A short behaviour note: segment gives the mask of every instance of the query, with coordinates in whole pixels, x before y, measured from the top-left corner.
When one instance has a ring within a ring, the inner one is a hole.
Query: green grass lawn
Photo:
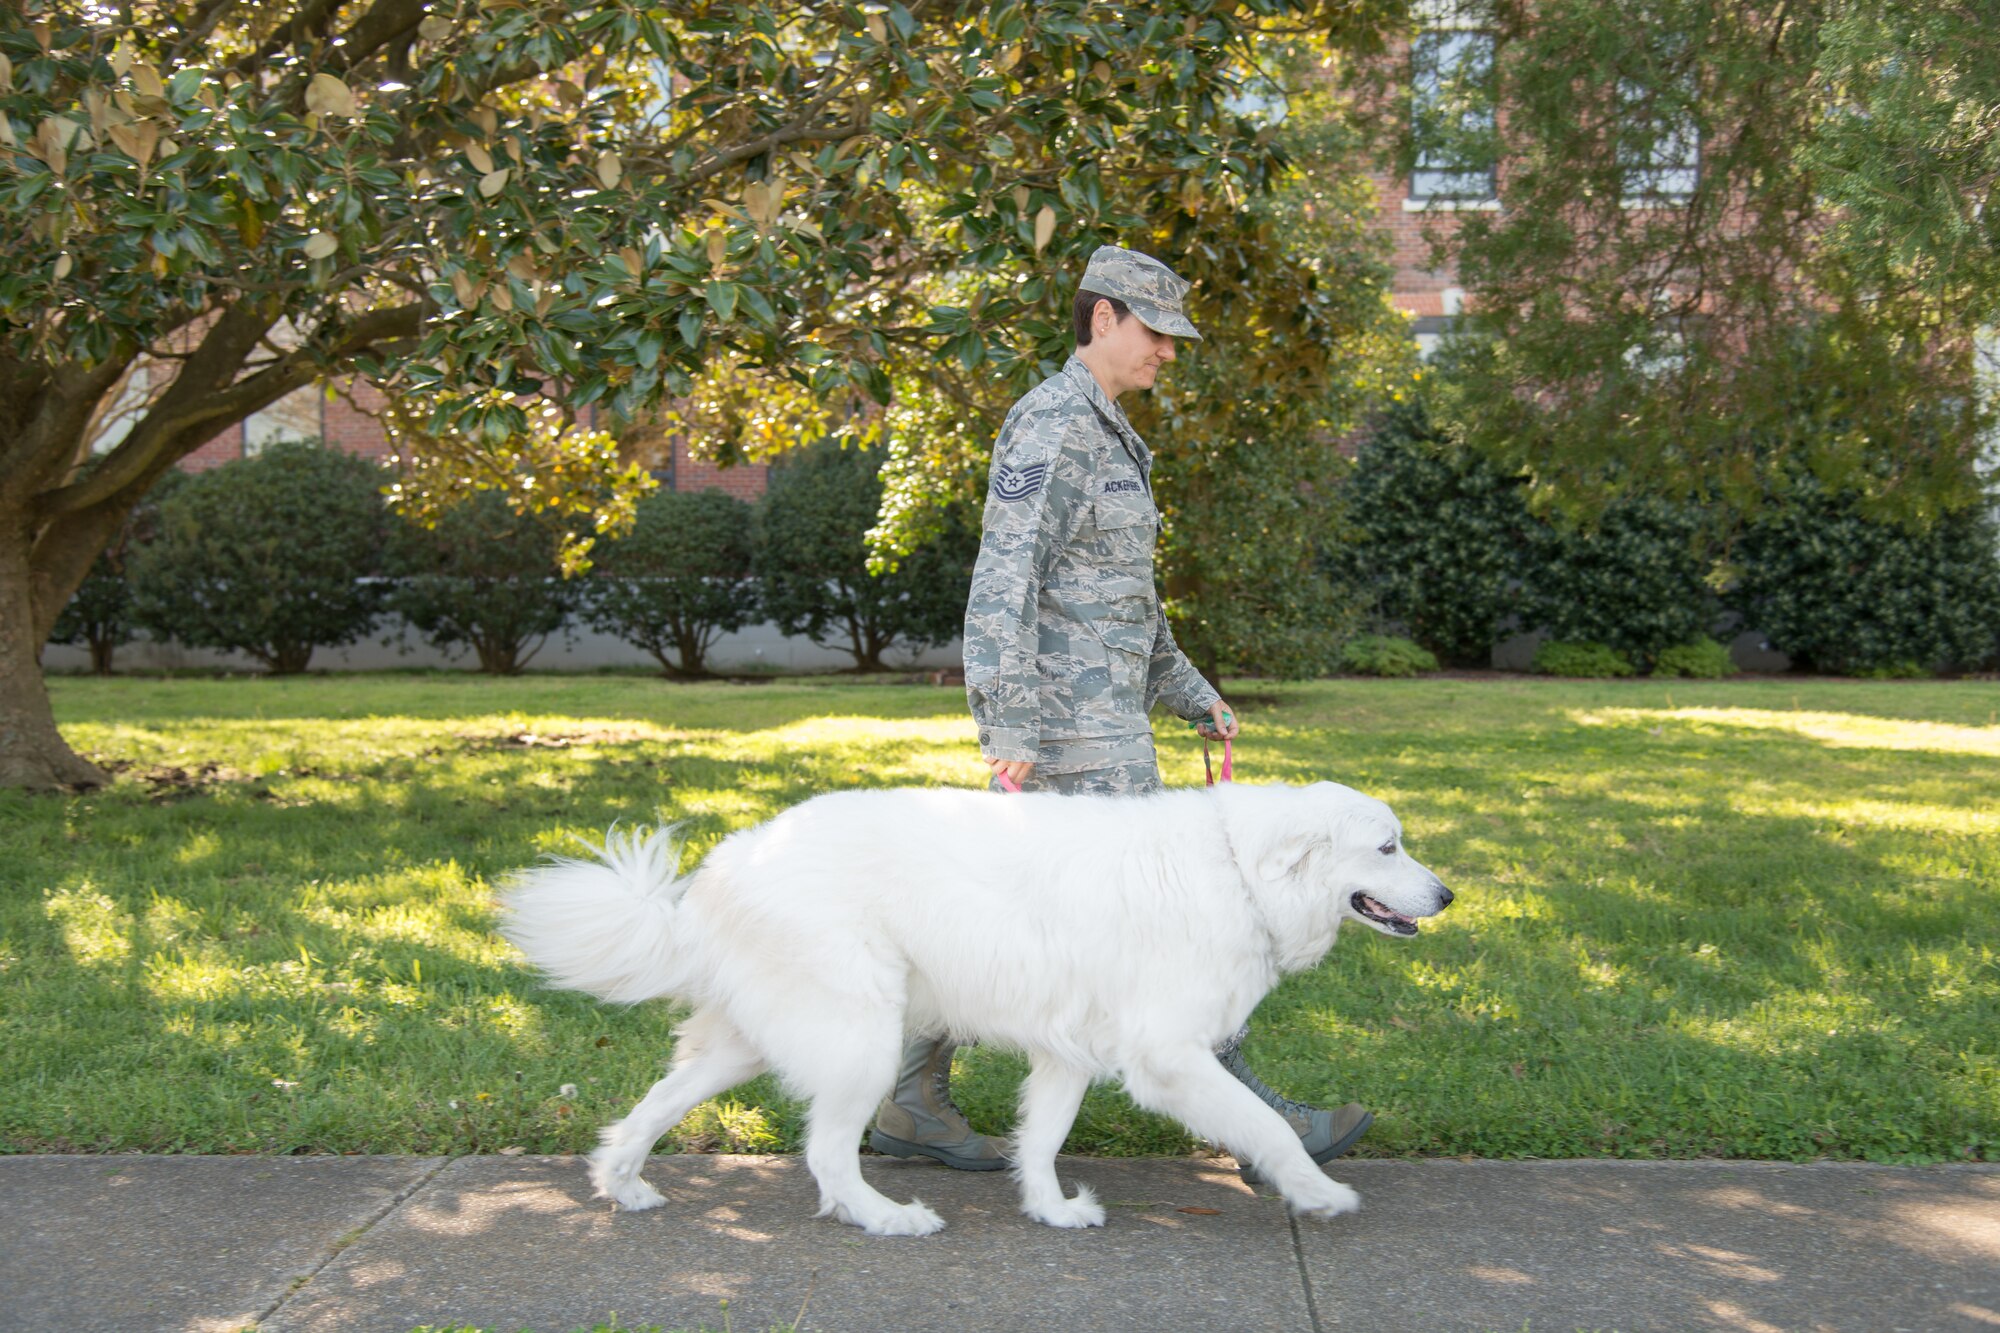
[[[1377,1112],[1363,1154],[1831,1157],[1905,1161],[2000,1158],[2000,684],[1789,681],[1593,683],[1498,679],[1235,684],[1244,781],[1338,779],[1392,802],[1410,847],[1459,893],[1457,905],[1412,942],[1351,930],[1320,968],[1284,982],[1254,1020],[1251,1060],[1282,1091],[1323,1103],[1359,1100]],[[624,676],[482,679],[442,674],[269,680],[58,678],[51,687],[72,744],[123,769],[113,788],[73,799],[0,794],[0,1151],[580,1151],[658,1075],[674,1014],[661,1004],[623,1010],[540,988],[491,930],[490,887],[498,875],[615,821],[687,820],[694,851],[815,793],[855,785],[980,783],[961,690],[820,681],[686,686]],[[780,1150],[797,1146],[801,1108],[764,1079],[698,1111],[676,1134],[685,1149]],[[1097,1088],[1070,1138],[1072,1152],[1133,1155],[1184,1149],[1184,1132]],[[958,1098],[981,1128],[1004,1129],[1023,1064],[1003,1051],[962,1055]],[[1200,782],[1199,745],[1175,722],[1161,727],[1168,782]]]

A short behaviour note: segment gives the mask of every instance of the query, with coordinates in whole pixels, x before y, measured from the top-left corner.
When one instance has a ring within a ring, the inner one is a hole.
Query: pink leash
[[[1220,781],[1228,784],[1233,781],[1233,766],[1232,743],[1228,738],[1223,738],[1223,757]],[[1217,778],[1211,763],[1208,743],[1205,739],[1203,745],[1205,770],[1207,775],[1207,786],[1216,786]]]
[[[1233,782],[1233,744],[1226,737],[1223,741],[1223,756],[1220,781],[1226,783]],[[1203,743],[1204,763],[1208,786],[1216,786],[1217,778],[1210,757],[1209,744],[1205,739]],[[1018,793],[1021,789],[1018,783],[1004,773],[996,773],[995,778],[1004,791]]]

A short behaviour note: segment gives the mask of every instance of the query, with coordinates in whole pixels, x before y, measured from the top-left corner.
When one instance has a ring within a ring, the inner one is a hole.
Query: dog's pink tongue
[[[1365,900],[1376,914],[1408,922],[1410,918],[1388,907],[1371,896],[1364,895]]]

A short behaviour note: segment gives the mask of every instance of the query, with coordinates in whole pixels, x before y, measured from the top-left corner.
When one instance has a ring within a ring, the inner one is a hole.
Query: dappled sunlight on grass
[[[1971,726],[1844,713],[1737,708],[1692,708],[1670,709],[1614,708],[1572,711],[1570,715],[1580,725],[1657,725],[1670,721],[1687,724],[1694,734],[1710,734],[1725,727],[1789,732],[1833,747],[1924,751],[2000,757],[2000,725]]]
[[[1258,1012],[1248,1050],[1257,1071],[1286,1094],[1375,1110],[1364,1152],[1962,1158],[2000,1153],[2000,897],[2000,750],[1991,747],[2000,687],[1977,683],[1432,681],[1230,684],[1246,732],[1236,760],[1246,782],[1335,780],[1393,802],[1414,853],[1460,894],[1454,908],[1407,942],[1349,928],[1321,967],[1286,979]],[[0,799],[0,1147],[230,1151],[581,1151],[661,1074],[675,1012],[660,1004],[621,1009],[541,988],[492,930],[491,889],[505,873],[620,823],[685,822],[687,866],[724,836],[823,791],[898,785],[984,786],[961,690],[854,681],[681,686],[640,678],[381,677],[348,680],[54,680],[64,730],[80,748],[125,765],[113,789],[74,799]],[[767,1077],[701,1107],[670,1140],[696,1148],[796,1148],[803,1114]],[[1069,1149],[1108,1153],[1178,1151],[1188,1139],[1102,1086],[1090,1092]],[[1008,1051],[964,1051],[954,1090],[979,1129],[1006,1130],[1024,1064]],[[1173,719],[1155,723],[1168,784],[1202,783],[1201,745]]]

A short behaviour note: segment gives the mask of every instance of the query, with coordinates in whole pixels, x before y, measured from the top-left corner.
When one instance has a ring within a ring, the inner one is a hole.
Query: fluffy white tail
[[[609,830],[602,848],[585,841],[591,858],[557,857],[511,876],[499,895],[502,933],[557,987],[583,991],[609,1001],[629,1004],[671,993],[680,968],[675,939],[677,905],[687,881],[674,877],[681,846],[677,825],[655,829]]]

